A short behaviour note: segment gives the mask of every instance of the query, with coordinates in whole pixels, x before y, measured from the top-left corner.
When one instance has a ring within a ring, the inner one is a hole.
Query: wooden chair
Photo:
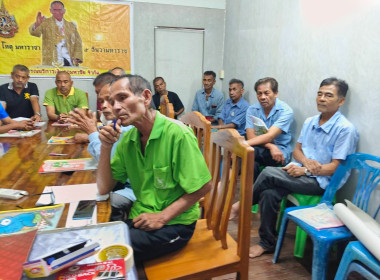
[[[209,165],[209,156],[210,146],[211,126],[211,122],[206,119],[201,113],[196,111],[192,111],[185,114],[181,117],[181,121],[188,126],[193,129],[194,133],[197,138],[199,147],[202,152],[208,167]]]
[[[234,129],[226,129],[212,134],[211,139],[211,163],[210,170],[213,176],[211,192],[207,201],[210,210],[205,219],[198,220],[193,237],[183,249],[159,258],[144,263],[145,270],[147,278],[155,280],[180,279],[210,279],[217,276],[237,272],[237,279],[248,279],[250,236],[252,192],[253,178],[254,151]],[[240,206],[240,212],[238,224],[237,242],[227,233],[227,229],[232,205],[234,201],[237,189],[237,179],[241,169],[239,194]],[[222,176],[219,175],[222,164]]]
[[[174,120],[175,115],[174,108],[172,103],[169,103],[169,100],[167,95],[165,95],[160,98],[160,113],[170,118],[173,118]]]

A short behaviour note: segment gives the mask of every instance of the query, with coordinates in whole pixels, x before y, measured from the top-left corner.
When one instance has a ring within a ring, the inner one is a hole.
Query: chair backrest
[[[211,126],[211,122],[206,119],[201,113],[196,111],[192,111],[185,114],[181,117],[181,121],[188,126],[193,129],[193,130],[198,142],[198,145],[203,154],[205,161],[209,167],[209,160],[210,160],[209,156],[210,146]]]
[[[169,103],[169,100],[167,95],[162,95],[160,99],[160,113],[170,118],[174,118],[175,117],[174,108],[172,103]]]
[[[240,181],[239,188],[240,212],[238,224],[238,233],[237,237],[238,249],[237,253],[240,257],[242,261],[248,261],[249,248],[250,242],[251,214],[250,209],[252,204],[253,180],[254,149],[246,143],[243,137],[234,129],[225,129],[211,134],[211,140],[210,171],[212,175],[212,188],[206,200],[209,209],[205,215],[206,216],[208,228],[212,230],[215,239],[220,240],[223,248],[227,248],[226,236],[230,213],[237,189],[237,183],[240,171]],[[222,165],[222,174],[220,177],[220,171]]]
[[[348,156],[345,160],[341,162],[331,179],[322,198],[321,203],[326,202],[324,203],[330,204],[337,190],[341,184],[341,181],[345,179],[347,172],[354,171],[357,179],[357,187],[353,198],[351,202],[367,213],[370,197],[373,191],[380,183],[380,157],[361,153],[356,153]]]

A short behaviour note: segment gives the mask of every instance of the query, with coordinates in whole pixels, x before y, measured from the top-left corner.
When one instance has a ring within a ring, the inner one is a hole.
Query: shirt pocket
[[[155,167],[153,168],[154,184],[155,188],[160,189],[170,189],[174,187],[175,185],[172,178],[172,172],[169,166],[165,166],[167,167],[161,167],[157,168]]]
[[[216,104],[212,104],[210,107],[210,113],[212,114],[216,114],[217,109],[217,105]]]

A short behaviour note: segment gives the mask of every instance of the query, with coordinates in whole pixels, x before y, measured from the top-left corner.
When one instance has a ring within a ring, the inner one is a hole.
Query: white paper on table
[[[53,196],[51,195],[52,189],[53,188],[48,186],[46,187],[45,187],[42,194],[36,203],[36,206],[42,206],[54,204]]]
[[[76,209],[78,205],[79,201],[75,202],[72,202],[70,203],[68,213],[65,227],[78,227],[97,224],[97,205],[95,205],[92,217],[90,218],[92,219],[73,219],[73,216]]]
[[[347,207],[342,203],[338,203],[334,205],[334,211],[347,227],[364,246],[380,261],[380,226],[373,218],[356,206],[346,199]]]
[[[18,118],[14,118],[11,120],[19,121],[30,120],[30,118],[20,117],[16,117]]]
[[[98,200],[96,201],[106,200],[109,195],[99,196],[96,182],[91,184],[66,185],[60,186],[49,186],[45,187],[43,193],[53,192],[54,196],[54,201],[52,201],[52,196],[48,194],[44,195],[41,195],[39,200],[37,201],[36,206],[40,206],[44,205],[66,203],[77,202],[81,200]]]
[[[41,127],[45,125],[47,123],[43,121],[40,122],[34,122],[34,126],[37,127]]]

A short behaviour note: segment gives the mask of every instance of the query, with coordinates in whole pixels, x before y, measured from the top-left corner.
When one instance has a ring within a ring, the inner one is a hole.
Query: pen
[[[116,130],[116,124],[117,120],[115,118],[113,121],[113,129]]]
[[[66,156],[69,154],[57,153],[49,153],[50,156]]]

